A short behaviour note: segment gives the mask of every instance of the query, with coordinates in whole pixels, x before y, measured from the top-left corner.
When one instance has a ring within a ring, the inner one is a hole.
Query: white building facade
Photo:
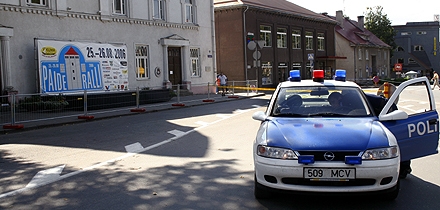
[[[170,88],[178,85],[191,91],[196,87],[215,81],[216,70],[215,61],[215,46],[213,4],[213,0],[102,0],[98,1],[82,0],[0,0],[0,82],[3,95],[12,89],[21,93],[46,93],[73,92],[87,89],[100,90],[132,90],[136,88]]]

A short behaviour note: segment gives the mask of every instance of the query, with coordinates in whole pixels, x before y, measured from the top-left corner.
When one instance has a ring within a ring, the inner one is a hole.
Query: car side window
[[[399,99],[399,97],[397,97],[393,104],[398,105],[390,108],[387,113],[394,111],[393,109],[398,109],[404,111],[408,114],[408,116],[416,115],[421,113],[428,112],[433,110],[433,107],[431,107],[429,92],[425,89],[422,88],[426,86],[421,86],[417,82],[406,87],[402,90],[399,95],[413,96],[408,99],[404,100]]]

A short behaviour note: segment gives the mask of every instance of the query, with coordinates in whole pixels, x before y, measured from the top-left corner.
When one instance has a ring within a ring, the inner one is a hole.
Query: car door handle
[[[438,120],[439,119],[431,119],[430,121],[429,119],[429,124],[432,125],[437,124]]]

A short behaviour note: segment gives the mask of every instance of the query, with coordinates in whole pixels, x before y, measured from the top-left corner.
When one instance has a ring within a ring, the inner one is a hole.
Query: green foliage
[[[35,95],[30,97],[26,97],[23,99],[19,101],[18,107],[29,111],[42,110],[56,110],[61,109],[68,105],[70,105],[69,104],[61,94],[54,96],[45,96]]]
[[[391,25],[391,21],[388,19],[387,14],[383,14],[382,12],[383,8],[382,6],[377,6],[373,7],[369,7],[367,8],[367,12],[365,14],[365,28],[374,34],[380,39],[387,44],[392,47],[393,51],[397,46],[394,41],[394,37],[396,33]]]

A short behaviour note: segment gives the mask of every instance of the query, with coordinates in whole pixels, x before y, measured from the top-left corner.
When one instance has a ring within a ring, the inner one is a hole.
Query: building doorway
[[[177,85],[182,84],[182,73],[181,54],[181,48],[179,47],[168,47],[168,68],[169,80],[171,83],[173,87],[173,89],[177,88]]]
[[[280,83],[288,80],[289,74],[288,68],[288,64],[284,62],[280,62],[278,65],[278,83]]]

